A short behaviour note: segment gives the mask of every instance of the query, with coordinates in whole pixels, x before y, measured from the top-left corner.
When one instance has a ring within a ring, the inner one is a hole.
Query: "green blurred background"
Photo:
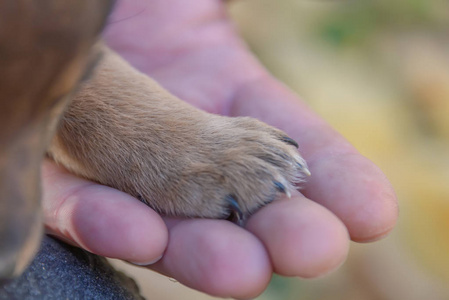
[[[245,0],[230,2],[230,13],[240,31],[252,49],[271,72],[295,91],[318,113],[331,124],[364,154],[381,167],[395,187],[400,203],[400,217],[397,227],[388,238],[373,244],[352,244],[348,260],[340,269],[320,279],[306,280],[274,277],[269,289],[257,299],[370,300],[398,300],[449,299],[449,183],[449,0]],[[151,290],[151,299],[215,299],[190,290],[163,277],[148,278],[148,271],[136,270],[144,280],[141,286],[144,292]]]

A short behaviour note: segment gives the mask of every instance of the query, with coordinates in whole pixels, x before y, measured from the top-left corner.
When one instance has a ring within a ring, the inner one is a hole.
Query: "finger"
[[[246,115],[258,118],[285,131],[300,144],[300,150],[307,161],[312,175],[305,185],[303,192],[309,198],[325,206],[340,218],[348,228],[351,238],[356,241],[369,241],[377,239],[388,233],[395,225],[398,212],[396,196],[390,184],[383,173],[371,162],[362,156],[342,137],[316,115],[292,93],[282,85],[271,78],[263,77],[259,81],[255,81],[241,88],[235,96],[231,111],[231,115]]]
[[[93,253],[108,257],[121,259],[142,264],[146,264],[161,257],[167,245],[168,235],[167,229],[163,221],[158,214],[142,203],[128,195],[108,187],[96,184],[79,178],[71,174],[49,161],[45,161],[42,168],[44,220],[47,232]]]
[[[305,278],[317,277],[332,271],[342,264],[346,258],[349,247],[349,236],[345,226],[338,218],[322,206],[311,201],[297,193],[290,199],[278,200],[263,208],[250,218],[247,228],[257,236],[264,244],[270,256],[274,271],[282,276],[297,276]]]
[[[170,237],[168,246],[163,258],[157,263],[150,267],[161,273],[174,278],[183,284],[214,296],[238,298],[243,299],[256,297],[266,288],[270,280],[272,272],[270,260],[262,243],[253,235],[247,231],[227,221],[220,220],[193,219],[174,222],[170,222]]]

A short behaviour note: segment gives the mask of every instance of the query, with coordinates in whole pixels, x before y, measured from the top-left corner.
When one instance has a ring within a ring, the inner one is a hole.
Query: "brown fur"
[[[51,157],[74,173],[94,181],[117,188],[141,199],[159,212],[169,215],[196,217],[225,218],[230,214],[230,207],[226,200],[228,195],[233,195],[243,213],[248,214],[273,199],[277,191],[274,182],[280,182],[290,189],[294,188],[289,184],[297,181],[300,169],[296,162],[304,163],[294,147],[282,141],[284,133],[256,120],[248,118],[231,118],[208,114],[189,105],[167,92],[151,79],[137,71],[110,50],[103,49],[104,54],[91,79],[82,86],[65,113],[49,150]]]
[[[110,1],[70,0],[65,1],[55,0],[0,0],[0,184],[0,279],[18,274],[26,265],[38,246],[42,229],[39,205],[40,193],[39,175],[41,162],[62,111],[68,101],[67,95],[72,91],[82,75],[92,56],[91,48],[100,32],[111,5]]]
[[[209,114],[191,106],[173,96],[148,77],[140,73],[103,45],[92,46],[103,23],[108,7],[108,1],[0,0],[0,57],[2,77],[0,83],[2,129],[0,133],[0,206],[0,239],[12,245],[0,250],[0,272],[7,272],[7,265],[19,260],[21,265],[30,257],[28,253],[25,258],[9,257],[14,249],[34,249],[36,244],[31,228],[38,223],[39,167],[49,141],[48,155],[57,162],[79,176],[122,190],[143,201],[162,214],[175,216],[225,218],[233,211],[240,221],[260,207],[273,200],[279,191],[288,194],[301,179],[301,173],[307,171],[305,162],[293,146],[295,142],[288,138],[283,132],[251,118],[232,118]],[[100,61],[87,82],[82,83],[68,106],[68,95],[73,92],[87,65],[99,57]],[[4,29],[6,25],[19,27],[19,35]],[[55,135],[51,138],[58,121],[64,110]],[[12,266],[14,274],[24,267]],[[12,235],[19,236],[19,242],[14,244]],[[32,240],[31,246],[23,246]]]

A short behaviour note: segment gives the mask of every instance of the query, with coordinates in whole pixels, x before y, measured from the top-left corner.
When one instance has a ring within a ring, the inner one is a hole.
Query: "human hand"
[[[203,292],[224,297],[247,298],[256,296],[265,289],[273,272],[287,276],[316,277],[341,265],[347,254],[349,239],[362,242],[379,239],[390,231],[395,223],[397,215],[396,198],[390,185],[380,170],[360,154],[293,94],[268,74],[253,57],[236,35],[224,11],[223,2],[216,0],[136,0],[118,2],[105,36],[110,46],[120,53],[136,67],[151,76],[180,98],[210,112],[235,116],[243,115],[255,117],[285,131],[299,142],[301,154],[306,158],[312,175],[304,185],[303,194],[297,193],[290,199],[280,199],[263,208],[250,218],[245,229],[223,220],[186,220],[162,218],[149,208],[127,194],[77,178],[46,161],[43,170],[44,192],[44,213],[48,232],[97,254],[145,264],[164,256],[149,267]]]

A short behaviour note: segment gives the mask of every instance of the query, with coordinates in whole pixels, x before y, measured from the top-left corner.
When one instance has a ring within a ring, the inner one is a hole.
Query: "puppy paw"
[[[298,144],[283,132],[251,118],[231,118],[212,116],[200,134],[205,140],[194,146],[198,149],[189,149],[184,159],[189,162],[181,172],[177,185],[170,187],[173,191],[178,191],[183,195],[175,197],[183,200],[177,202],[188,203],[188,207],[183,207],[181,211],[187,215],[217,218],[228,218],[240,224],[244,223],[247,217],[258,209],[274,200],[280,192],[290,197],[292,191],[297,188],[296,185],[302,182],[305,176],[310,175],[306,162],[297,151]]]
[[[185,103],[170,94],[146,76],[137,72],[117,56],[106,49],[103,58],[90,80],[82,85],[63,117],[48,152],[54,160],[76,174],[99,183],[110,186],[131,194],[162,214],[173,216],[219,218],[229,218],[241,224],[252,213],[262,206],[274,200],[279,193],[290,194],[309,172],[306,163],[297,150],[298,144],[283,132],[252,118],[232,118],[208,114]]]

